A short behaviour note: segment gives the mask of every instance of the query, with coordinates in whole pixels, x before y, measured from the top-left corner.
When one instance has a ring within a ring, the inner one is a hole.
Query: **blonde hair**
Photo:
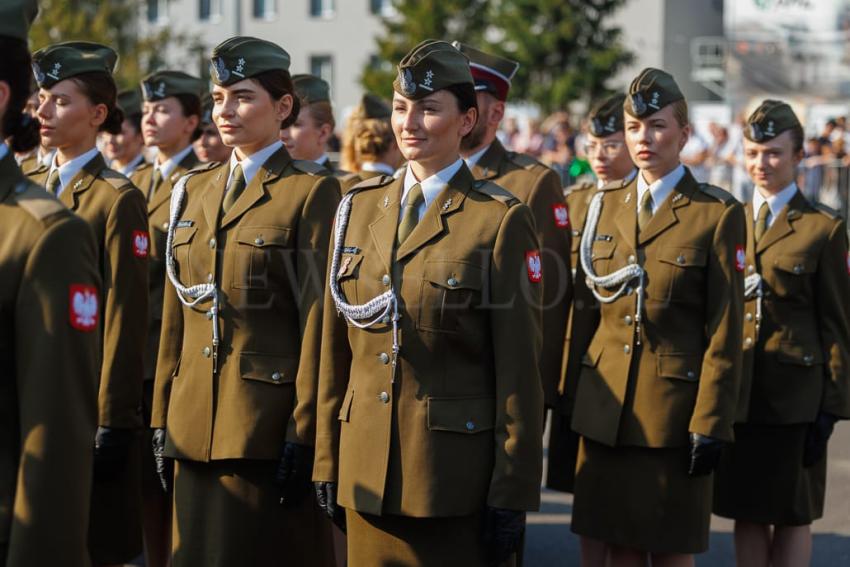
[[[674,118],[680,127],[686,127],[689,123],[689,114],[687,101],[683,98],[672,103]]]
[[[364,106],[358,105],[348,118],[342,137],[342,144],[340,160],[340,167],[345,170],[353,172],[361,171],[363,162],[377,162],[396,144],[395,137],[389,118],[366,118]]]

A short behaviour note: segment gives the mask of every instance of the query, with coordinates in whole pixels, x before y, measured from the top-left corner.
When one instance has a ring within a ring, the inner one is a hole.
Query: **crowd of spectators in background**
[[[508,149],[532,155],[557,171],[561,176],[564,188],[592,174],[583,150],[587,129],[586,123],[573,120],[567,113],[557,112],[543,119],[508,117],[503,123],[499,138]],[[843,213],[847,212],[850,187],[850,134],[845,116],[828,120],[819,134],[807,137],[797,180],[798,185],[810,201],[822,203]],[[753,187],[744,165],[742,126],[744,118],[742,114],[733,124],[709,123],[703,127],[694,129],[690,139],[682,152],[682,160],[691,170],[697,180],[718,186],[730,192],[743,203],[751,200]]]

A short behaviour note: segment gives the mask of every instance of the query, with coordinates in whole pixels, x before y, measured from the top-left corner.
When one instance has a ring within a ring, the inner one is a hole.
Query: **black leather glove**
[[[688,472],[689,476],[694,477],[704,476],[712,473],[719,463],[723,449],[725,445],[723,441],[695,433],[690,433],[690,447]]]
[[[826,455],[828,441],[839,418],[831,414],[821,412],[817,417],[814,423],[810,423],[805,441],[803,461],[804,467],[809,468],[821,460]]]
[[[337,482],[313,482],[314,486],[317,502],[320,507],[340,530],[344,533],[346,532],[346,518],[344,508],[337,505]]]
[[[281,490],[279,501],[281,505],[288,507],[297,507],[302,502],[305,495],[309,493],[311,484],[314,456],[314,448],[294,443],[286,442],[284,445],[281,458],[279,462],[275,479]]]
[[[99,426],[96,432],[94,448],[94,480],[99,481],[108,481],[117,478],[123,471],[127,464],[127,459],[130,447],[136,435],[136,431],[132,429],[114,428]]]
[[[518,551],[522,535],[525,529],[526,521],[526,512],[490,507],[485,510],[484,541],[488,556],[488,564],[492,567],[497,567],[502,564]]]
[[[154,430],[152,441],[152,449],[155,461],[157,474],[164,492],[168,493],[170,490],[170,484],[173,477],[173,459],[164,456],[166,437],[166,429],[162,428],[158,428]]]

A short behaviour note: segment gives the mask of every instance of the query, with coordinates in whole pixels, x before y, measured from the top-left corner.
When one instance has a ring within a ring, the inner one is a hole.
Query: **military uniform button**
[[[389,275],[385,274],[384,276],[383,274],[382,281],[383,285],[388,286],[390,285],[391,281],[391,279]]]
[[[162,224],[162,228],[163,230],[167,230],[169,226],[169,224],[170,223],[166,222]]]
[[[208,310],[206,313],[206,316],[208,320],[212,320],[213,318],[213,312],[212,310]]]
[[[202,353],[204,357],[209,358],[211,354],[211,350],[209,347],[205,347],[202,349]]]
[[[685,255],[679,255],[676,260],[678,264],[682,265],[685,264],[686,260],[684,256]]]
[[[388,403],[390,398],[388,393],[384,391],[379,394],[379,400],[383,402],[384,403]]]
[[[629,255],[627,260],[629,264],[634,264],[636,261],[636,257],[633,255]]]
[[[750,322],[753,321],[753,317],[754,318],[752,313],[746,313],[745,317],[746,321]]]
[[[803,266],[799,264],[798,264],[793,267],[793,273],[798,275],[802,273],[803,269]]]
[[[380,361],[384,364],[388,364],[390,359],[387,353],[381,353],[379,356]]]
[[[381,323],[385,324],[389,324],[391,320],[389,315],[386,315],[381,318]]]
[[[466,425],[466,429],[469,431],[473,431],[475,430],[475,426],[474,422],[470,420],[471,421],[467,421]]]
[[[216,240],[215,238],[211,238],[209,241],[209,245],[210,249],[215,249],[216,245]]]
[[[453,277],[452,277],[447,280],[447,284],[451,287],[454,287],[458,285],[458,281]]]
[[[631,352],[631,348],[630,345],[626,344],[625,346],[624,344],[623,350],[625,354],[629,354]]]
[[[751,337],[747,337],[744,342],[744,346],[747,347],[748,347],[752,346],[753,342],[753,340]]]
[[[207,278],[207,282],[209,283],[213,282],[213,275],[212,273],[208,273]]]
[[[257,237],[254,242],[256,246],[261,246],[264,244],[264,240],[262,238],[258,237]]]
[[[690,379],[694,379],[696,376],[695,372],[693,371],[688,371],[687,373],[687,377]]]
[[[813,361],[813,356],[809,354],[805,354],[807,355],[804,355],[803,360],[806,365],[811,365]]]
[[[755,268],[753,265],[749,265],[747,270],[749,274],[753,274],[755,272]]]
[[[276,371],[272,373],[271,378],[274,382],[279,382],[281,379],[281,373]]]
[[[630,315],[626,315],[624,318],[624,321],[627,326],[628,326],[632,325],[633,319]]]

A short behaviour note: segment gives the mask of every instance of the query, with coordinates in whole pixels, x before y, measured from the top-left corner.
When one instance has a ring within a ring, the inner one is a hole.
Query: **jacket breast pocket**
[[[337,282],[346,302],[352,305],[356,305],[360,303],[357,291],[357,281],[359,277],[359,271],[363,256],[359,254],[341,254],[340,263],[335,276]]]
[[[611,271],[611,261],[617,246],[615,242],[610,240],[594,241],[591,250],[591,263],[593,270],[597,276],[603,276],[608,275]],[[579,255],[579,263],[581,259]]]
[[[298,357],[251,352],[242,352],[239,359],[241,376],[243,380],[267,384],[273,386],[280,386],[286,384],[291,384],[295,382],[298,368]]]
[[[800,255],[780,255],[775,258],[772,264],[773,270],[767,282],[772,292],[779,297],[794,297],[807,292],[810,285],[811,277],[817,270],[817,263],[814,258]]]
[[[290,228],[255,226],[257,227],[240,227],[236,229],[234,239],[235,250],[234,257],[233,287],[239,289],[257,289],[268,290],[281,288],[284,281],[293,280],[290,284],[298,286],[295,280],[295,258],[288,247],[291,234]]]
[[[658,251],[657,259],[662,269],[655,273],[649,272],[647,279],[647,293],[650,298],[674,302],[692,302],[703,301],[705,294],[705,269],[709,252],[705,248],[678,246],[665,246]]]
[[[806,345],[791,341],[782,341],[776,354],[777,359],[780,363],[797,366],[810,367],[824,364],[824,357],[820,348],[815,345]]]
[[[422,330],[453,333],[458,331],[458,323],[464,313],[479,304],[483,279],[483,271],[480,267],[463,261],[433,260],[425,263],[418,308],[419,309],[418,328]]]
[[[433,431],[439,431],[466,434],[475,434],[494,429],[495,419],[495,397],[463,397],[459,398],[429,397],[427,403],[428,430]]]
[[[699,381],[702,363],[702,356],[698,354],[678,353],[660,353],[656,355],[657,370],[658,376],[695,383]]]
[[[193,279],[190,267],[190,251],[193,240],[197,231],[197,227],[177,227],[175,231],[172,242],[172,252],[176,266],[176,270],[179,278],[182,284],[190,286],[201,283]]]

